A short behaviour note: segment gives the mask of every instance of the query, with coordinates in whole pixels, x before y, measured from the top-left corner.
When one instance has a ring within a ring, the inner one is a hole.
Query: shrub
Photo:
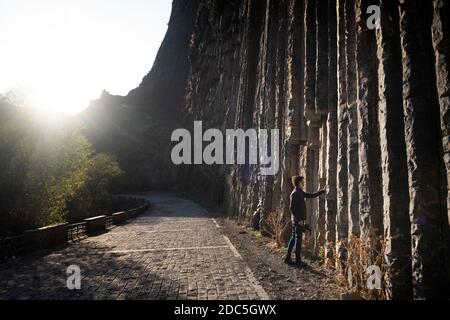
[[[290,224],[290,220],[283,219],[282,210],[278,210],[270,213],[266,218],[263,224],[263,228],[265,232],[266,232],[276,241],[279,246],[283,246],[285,243],[283,238],[283,234]]]
[[[0,99],[0,235],[9,235],[21,232],[26,229],[64,222],[92,214],[97,210],[108,206],[115,181],[122,173],[114,157],[104,154],[95,154],[90,144],[82,134],[79,124],[71,118],[64,118],[52,123],[47,121],[41,116],[27,109],[16,107],[4,99]]]

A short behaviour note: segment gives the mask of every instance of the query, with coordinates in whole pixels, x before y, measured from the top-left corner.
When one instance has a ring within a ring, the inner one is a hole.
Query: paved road
[[[152,208],[145,214],[100,236],[90,238],[57,251],[35,254],[10,263],[0,265],[0,299],[149,299],[153,300],[164,299],[217,299],[221,300],[234,299],[268,299],[267,295],[230,241],[223,234],[215,219],[203,208],[197,204],[168,194],[151,193],[145,196],[152,204]],[[78,265],[81,270],[81,290],[68,290],[66,286],[67,276],[67,268],[71,265]]]

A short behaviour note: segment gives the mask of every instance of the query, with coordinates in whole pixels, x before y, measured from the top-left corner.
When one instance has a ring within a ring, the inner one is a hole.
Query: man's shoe
[[[305,263],[301,261],[297,261],[295,264],[297,268],[304,268],[309,266]]]
[[[294,264],[293,263],[293,262],[290,258],[286,257],[283,258],[283,263],[290,265]]]

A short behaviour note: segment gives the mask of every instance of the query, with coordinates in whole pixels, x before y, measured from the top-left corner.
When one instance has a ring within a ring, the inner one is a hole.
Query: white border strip
[[[224,238],[228,245],[228,246],[231,250],[235,256],[236,257],[242,259],[242,257],[238,251],[227,236],[223,235]]]
[[[258,281],[249,267],[245,264],[245,272],[249,281],[253,286],[256,292],[261,299],[262,300],[270,300],[269,296],[262,286],[260,285]],[[223,236],[229,247],[235,256],[236,257],[242,260],[243,260],[242,257],[236,248],[227,236],[223,235]]]

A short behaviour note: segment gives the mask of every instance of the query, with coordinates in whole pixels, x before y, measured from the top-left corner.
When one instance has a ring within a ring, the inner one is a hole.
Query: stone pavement
[[[227,300],[232,299],[251,300],[268,299],[267,294],[259,284],[233,245],[223,234],[215,219],[202,207],[190,201],[169,194],[149,193],[145,197],[152,202],[152,207],[148,212],[109,232],[68,246],[57,251],[37,253],[12,262],[0,264],[0,300],[9,299],[133,299],[170,300],[181,299],[204,300],[208,299]],[[67,268],[72,265],[78,265],[81,270],[81,290],[69,290],[66,285],[67,277]]]

